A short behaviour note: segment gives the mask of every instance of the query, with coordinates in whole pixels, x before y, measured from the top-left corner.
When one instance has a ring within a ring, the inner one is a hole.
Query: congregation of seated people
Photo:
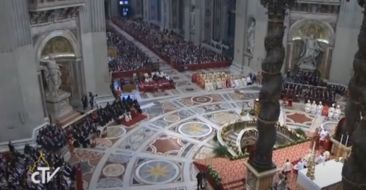
[[[43,147],[41,148],[43,148],[48,151],[54,151],[54,152],[64,147],[67,143],[67,136],[65,130],[62,130],[64,129],[53,124],[50,125],[48,125],[40,129],[37,136],[37,143]]]
[[[132,118],[135,113],[143,113],[137,100],[134,100],[128,96],[127,98],[122,98],[122,100],[118,98],[111,104],[107,103],[107,105],[103,108],[99,108],[95,111],[87,115],[75,123],[72,124],[66,128],[66,130],[58,126],[52,124],[45,127],[40,130],[37,136],[37,143],[42,146],[43,149],[50,151],[56,151],[60,149],[65,146],[68,141],[74,147],[82,147],[86,148],[95,144],[94,139],[100,135],[100,131],[98,129],[99,125],[100,127],[106,126],[109,122],[114,121],[118,123],[120,122],[120,117],[123,116]]]
[[[172,81],[171,77],[165,73],[160,71],[155,71],[157,72],[151,72],[150,74],[148,73],[144,73],[144,75],[140,76],[138,79],[139,82],[149,82],[154,81],[165,80]]]
[[[281,98],[290,99],[294,101],[302,101],[306,102],[308,100],[319,102],[322,102],[328,105],[332,105],[336,100],[336,95],[341,95],[341,96],[345,95],[346,89],[345,87],[340,85],[334,84],[330,84],[322,80],[319,74],[315,72],[299,71],[295,73],[288,73],[285,79],[282,90],[281,94]]]
[[[99,108],[94,112],[86,116],[81,120],[76,123],[71,125],[69,129],[73,139],[73,147],[83,147],[85,148],[89,146],[94,145],[93,139],[101,134],[98,130],[98,126],[106,126],[109,122],[114,121],[117,123],[120,123],[120,116],[128,117],[132,119],[136,112],[142,114],[142,111],[138,102],[138,101],[133,99],[128,96],[127,98],[123,98],[121,99],[117,98],[112,104],[107,103],[107,105],[103,108]]]
[[[137,70],[141,68],[149,68],[153,66],[153,61],[133,43],[125,38],[125,37],[112,29],[107,30],[107,41],[108,47],[117,49],[117,57],[110,57],[108,62],[109,70],[110,72],[129,71],[133,71]]]
[[[124,30],[133,35],[134,37],[143,42],[148,43],[147,45],[154,51],[159,53],[163,57],[167,57],[171,63],[180,65],[195,64],[200,64],[218,62],[224,62],[228,61],[226,57],[221,54],[214,52],[199,45],[195,45],[191,42],[185,41],[182,37],[178,35],[173,32],[166,30],[162,31],[158,28],[152,24],[137,19],[135,20],[118,18],[113,20],[116,24]]]
[[[63,156],[53,152],[49,152],[49,151],[38,146],[34,147],[29,145],[25,145],[23,152],[19,152],[9,141],[9,152],[0,154],[0,189],[13,190],[19,189],[40,190],[67,190],[75,188],[75,183],[76,167],[72,167],[71,165],[64,161]],[[37,170],[37,167],[50,167],[54,169],[59,167],[59,169],[51,181],[45,184],[41,183],[36,184],[31,181],[31,174]]]

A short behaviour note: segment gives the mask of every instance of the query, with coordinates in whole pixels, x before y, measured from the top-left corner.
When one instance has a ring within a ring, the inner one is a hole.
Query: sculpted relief
[[[247,33],[247,51],[248,53],[253,54],[255,46],[255,30],[256,22],[255,18],[251,17],[250,16],[249,23]]]
[[[312,70],[316,70],[318,66],[318,57],[320,54],[322,50],[322,49],[319,42],[312,35],[309,37],[305,36],[302,40],[303,41],[303,45],[301,49],[300,58],[297,64],[302,69]]]
[[[315,71],[319,71],[322,73],[327,73],[326,66],[330,60],[329,55],[326,54],[326,49],[332,46],[333,40],[333,29],[328,25],[324,22],[316,20],[306,19],[307,20],[302,20],[292,25],[289,36],[289,40],[293,45],[292,51],[290,52],[292,60],[290,61],[297,69]]]

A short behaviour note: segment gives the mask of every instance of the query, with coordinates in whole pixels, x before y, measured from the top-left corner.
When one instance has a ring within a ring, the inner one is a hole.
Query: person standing
[[[292,170],[293,166],[291,162],[290,162],[288,158],[283,166],[283,171],[286,176],[288,176],[288,175]]]
[[[86,110],[88,107],[88,99],[87,95],[84,94],[81,99],[83,107],[83,110]]]
[[[197,190],[200,190],[202,186],[202,182],[203,176],[202,172],[200,172],[196,175],[197,183]]]
[[[95,96],[96,96],[98,95],[93,95],[92,92],[89,92],[89,101],[91,109],[95,108],[94,107],[94,100]]]

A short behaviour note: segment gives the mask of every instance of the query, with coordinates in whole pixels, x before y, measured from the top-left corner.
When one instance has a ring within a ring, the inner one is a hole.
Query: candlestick
[[[345,146],[347,146],[349,137],[349,135],[347,135]]]
[[[340,143],[342,144],[343,137],[343,133],[341,136]]]

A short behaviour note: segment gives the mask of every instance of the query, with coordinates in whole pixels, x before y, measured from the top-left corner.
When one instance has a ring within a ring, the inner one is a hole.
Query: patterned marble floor
[[[223,123],[239,118],[241,108],[249,109],[253,101],[258,95],[258,91],[251,88],[243,90],[245,95],[236,94],[233,88],[209,93],[199,89],[189,93],[178,93],[174,96],[142,97],[142,106],[149,118],[129,128],[121,125],[109,127],[107,137],[103,139],[98,139],[96,149],[79,149],[73,159],[81,161],[84,172],[85,188],[101,190],[105,189],[142,190],[163,190],[190,190],[195,188],[196,182],[195,176],[196,170],[193,165],[193,160],[213,157],[212,151],[215,145],[214,136]],[[315,130],[316,116],[310,116],[301,110],[283,109],[281,116],[285,122],[294,127],[301,127],[306,130]],[[331,121],[327,121],[326,126],[330,128],[334,127]],[[188,73],[177,73],[183,75]]]
[[[166,64],[161,64],[160,69],[171,76],[176,83],[176,89],[163,92],[140,94],[134,91],[134,95],[138,98],[145,113],[148,118],[135,125],[128,127],[122,125],[109,127],[107,137],[97,140],[97,146],[92,149],[77,149],[75,155],[71,157],[71,162],[80,162],[83,168],[84,176],[84,185],[86,189],[95,190],[191,190],[196,188],[196,170],[193,164],[193,160],[213,157],[213,149],[216,144],[213,138],[223,123],[239,118],[240,108],[249,109],[258,94],[259,86],[254,86],[240,89],[242,93],[237,93],[232,89],[227,89],[211,92],[207,92],[201,89],[196,85],[191,83],[192,72],[179,73]],[[311,131],[324,122],[322,118],[305,114],[301,107],[290,109],[282,109],[280,121],[294,127],[301,127],[306,130]],[[203,70],[207,72],[212,71],[225,71],[234,74],[240,74],[240,68],[235,65],[228,68]],[[326,127],[330,128],[334,127],[334,121],[327,121]],[[247,74],[249,70],[245,69],[243,74]]]

